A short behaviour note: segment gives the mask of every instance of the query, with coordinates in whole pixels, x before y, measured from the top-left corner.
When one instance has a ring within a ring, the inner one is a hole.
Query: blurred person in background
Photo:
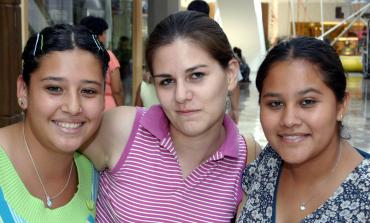
[[[129,38],[126,36],[121,36],[117,47],[113,52],[117,57],[118,60],[120,64],[120,70],[121,80],[123,84],[123,87],[125,91],[124,94],[126,97],[127,104],[131,103],[130,102],[132,91],[132,72],[131,65],[132,51],[129,46],[130,46]]]
[[[143,107],[147,107],[148,108],[152,106],[160,103],[157,96],[155,88],[154,80],[150,73],[144,65],[143,70],[144,74],[143,75],[143,79],[138,88],[136,93],[136,97],[135,106]]]
[[[110,58],[109,65],[106,76],[105,84],[105,111],[109,110],[114,107],[119,106],[124,104],[124,91],[122,85],[120,74],[120,65],[118,60],[111,50],[107,50]],[[103,46],[106,41],[106,30],[108,29],[108,25],[106,21],[102,18],[93,16],[88,16],[81,19],[80,24],[88,28],[92,33],[96,35],[98,40]]]

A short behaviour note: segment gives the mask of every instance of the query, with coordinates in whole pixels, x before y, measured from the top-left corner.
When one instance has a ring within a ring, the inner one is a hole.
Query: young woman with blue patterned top
[[[245,192],[244,206],[238,220],[240,222],[369,222],[370,216],[370,158],[368,154],[351,146],[341,135],[343,117],[349,101],[349,95],[346,91],[346,78],[340,60],[334,49],[323,41],[307,37],[300,37],[279,44],[270,51],[259,68],[256,81],[257,88],[259,92],[260,116],[262,127],[269,143],[257,160],[245,169],[243,179],[243,188]]]

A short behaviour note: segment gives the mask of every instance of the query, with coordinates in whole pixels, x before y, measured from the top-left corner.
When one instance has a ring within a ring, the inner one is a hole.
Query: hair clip
[[[41,33],[37,33],[37,36],[35,45],[33,53],[33,56],[35,56],[37,47],[40,34]]]
[[[100,45],[96,39],[94,34],[92,34],[93,39],[98,49],[98,50],[102,50],[102,49]]]
[[[43,34],[41,34],[41,47],[40,48],[42,52],[43,49]]]

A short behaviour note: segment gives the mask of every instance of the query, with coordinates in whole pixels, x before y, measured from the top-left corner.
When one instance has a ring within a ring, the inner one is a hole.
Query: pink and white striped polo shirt
[[[168,120],[160,106],[154,106],[146,111],[138,108],[133,130],[122,156],[112,171],[107,170],[101,173],[97,211],[97,222],[193,222],[230,222],[236,212],[237,206],[241,199],[241,176],[245,165],[246,153],[246,143],[229,117],[225,117],[224,124],[226,131],[226,138],[224,143],[215,154],[197,168],[184,180],[169,131]]]

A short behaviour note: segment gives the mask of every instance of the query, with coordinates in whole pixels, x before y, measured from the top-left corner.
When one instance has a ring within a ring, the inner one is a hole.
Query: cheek
[[[164,107],[169,104],[172,99],[172,97],[174,94],[173,92],[169,90],[157,89],[156,88],[156,93],[159,101],[162,106]]]
[[[217,81],[219,82],[206,83],[208,84],[206,86],[202,86],[198,88],[194,91],[197,99],[201,100],[203,103],[208,104],[217,104],[217,106],[220,106],[223,110],[225,107],[226,101],[228,97],[231,99],[228,95],[227,85],[221,81]]]
[[[85,101],[84,105],[83,103],[83,110],[86,116],[91,120],[100,120],[103,114],[104,108],[104,97],[100,97],[102,98],[99,98],[92,100]]]
[[[44,114],[41,116],[47,117],[49,114],[49,116],[53,114],[60,108],[60,104],[61,104],[59,100],[48,97],[39,97],[39,99],[36,97],[29,97],[27,101],[27,112],[32,112],[37,115],[40,114]]]
[[[326,112],[319,112],[311,113],[306,115],[305,118],[305,123],[307,123],[312,126],[310,127],[319,131],[330,131],[328,130],[336,127],[337,120],[336,119],[336,114],[333,110],[333,112],[327,112],[330,110],[326,110]]]
[[[260,107],[260,121],[263,128],[267,127],[272,126],[276,123],[276,119],[278,119],[277,115],[270,112],[266,109],[262,107]]]
[[[270,111],[261,108],[260,113],[260,120],[263,131],[268,141],[272,141],[272,137],[276,134],[275,132],[280,126],[280,118],[278,114],[277,113],[273,113]]]

